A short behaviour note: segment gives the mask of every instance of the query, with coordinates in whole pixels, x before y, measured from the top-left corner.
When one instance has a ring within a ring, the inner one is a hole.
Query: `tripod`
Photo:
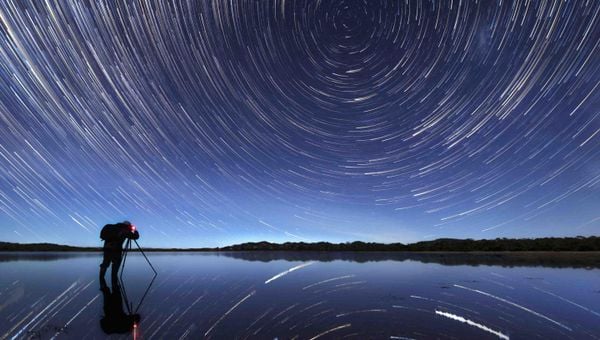
[[[122,252],[122,259],[120,279],[122,282],[122,277],[124,269],[127,256],[132,247],[131,243],[132,239],[128,238]],[[143,250],[139,245],[137,241],[138,240],[133,239],[138,249],[144,257],[146,261],[147,262],[154,273],[154,276],[156,276],[157,272],[145,254]]]
[[[136,313],[139,308],[144,300],[157,275],[157,272],[145,254],[142,248],[138,244],[137,240],[133,239],[138,249],[144,257],[146,261],[154,273],[151,281],[147,287],[140,301],[134,311],[132,303],[130,303],[126,292],[123,288],[123,296],[125,300],[125,304],[130,314]],[[124,287],[122,276],[123,276],[124,269],[127,256],[129,252],[132,248],[132,239],[128,238],[122,252],[122,257],[121,272],[119,278],[121,286]]]

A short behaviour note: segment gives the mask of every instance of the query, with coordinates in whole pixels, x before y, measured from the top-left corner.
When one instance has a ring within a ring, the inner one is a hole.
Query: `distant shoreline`
[[[484,251],[388,251],[291,251],[239,250],[235,251],[229,250],[172,250],[148,249],[148,256],[204,256],[225,257],[239,260],[264,263],[274,261],[301,262],[323,262],[344,261],[362,263],[389,261],[398,262],[411,261],[429,264],[438,264],[446,266],[459,266],[464,265],[471,266],[532,267],[571,268],[600,269],[600,251]],[[94,257],[100,260],[102,256],[101,248],[85,248],[85,251],[70,250],[64,251],[54,251],[50,250],[40,251],[0,251],[0,262],[23,261],[48,261],[68,259],[74,256]]]
[[[573,253],[589,253],[600,252],[600,237],[589,237],[540,238],[532,239],[503,239],[483,240],[461,239],[440,239],[409,244],[395,243],[386,244],[380,243],[355,242],[341,243],[318,242],[314,243],[294,242],[287,242],[282,244],[266,242],[251,242],[224,247],[208,248],[144,248],[144,251],[153,252],[253,252],[257,251],[276,252],[386,252],[409,253],[445,253],[449,252],[458,253],[484,254],[501,253],[554,253],[558,252]],[[27,244],[4,242],[0,242],[0,251],[7,252],[97,252],[102,251],[102,247],[81,247],[48,243],[31,243]]]

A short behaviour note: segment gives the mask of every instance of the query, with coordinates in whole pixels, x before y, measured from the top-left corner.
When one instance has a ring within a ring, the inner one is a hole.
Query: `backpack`
[[[106,224],[102,229],[100,234],[100,238],[105,241],[114,241],[119,239],[120,237],[120,229],[118,225],[112,224]]]

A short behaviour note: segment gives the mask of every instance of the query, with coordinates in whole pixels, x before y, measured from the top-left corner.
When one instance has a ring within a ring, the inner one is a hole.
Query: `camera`
[[[133,225],[129,225],[125,234],[125,237],[128,239],[137,240],[139,237],[139,233],[137,232],[137,228]]]

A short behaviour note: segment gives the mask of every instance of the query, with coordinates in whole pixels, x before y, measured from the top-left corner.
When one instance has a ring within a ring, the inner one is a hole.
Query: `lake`
[[[600,339],[600,269],[580,264],[548,261],[507,261],[494,256],[472,255],[416,255],[380,253],[183,253],[146,253],[158,274],[152,282],[154,274],[141,254],[131,253],[127,259],[120,289],[110,289],[110,269],[107,275],[108,289],[100,290],[98,272],[101,255],[97,253],[0,253],[0,338],[53,338],[92,339],[96,338],[233,339],[335,339],[340,338],[373,339],[534,339]]]

